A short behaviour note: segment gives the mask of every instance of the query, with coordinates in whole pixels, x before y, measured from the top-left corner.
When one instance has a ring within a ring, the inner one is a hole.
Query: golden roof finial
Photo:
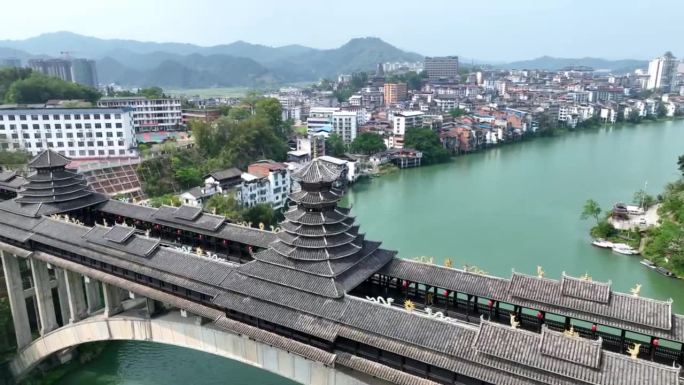
[[[636,284],[635,287],[631,288],[630,291],[633,296],[638,297],[641,289],[642,284]]]
[[[196,250],[196,255],[201,257],[203,255],[203,251],[201,247],[197,247]]]
[[[571,325],[569,330],[566,330],[562,333],[566,336],[574,338],[579,338],[580,336],[578,332],[574,331],[574,326]]]
[[[538,265],[537,268],[537,277],[540,278],[544,278],[544,275],[545,273],[542,267],[543,266]]]
[[[410,300],[406,300],[404,303],[404,309],[409,312],[412,312],[415,308],[415,304]]]
[[[520,323],[521,322],[516,321],[516,317],[514,314],[510,314],[510,325],[513,329],[517,329],[519,327]]]
[[[452,268],[453,266],[453,262],[450,258],[446,258],[444,262],[444,266],[448,268]]]
[[[640,349],[641,344],[635,343],[634,342],[634,346],[632,348],[628,348],[627,351],[632,359],[637,359]]]
[[[585,274],[579,278],[582,280],[585,281],[592,281],[592,277],[590,276],[589,276],[588,272],[585,272]]]
[[[259,228],[260,230],[264,230],[265,228],[265,226],[263,222],[260,222],[259,224]]]

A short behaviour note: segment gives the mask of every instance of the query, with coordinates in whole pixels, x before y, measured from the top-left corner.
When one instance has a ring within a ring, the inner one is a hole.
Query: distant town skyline
[[[44,2],[37,8],[33,2],[11,2],[2,6],[3,14],[17,17],[6,17],[0,25],[0,38],[19,40],[50,32],[67,31],[102,38],[130,39],[144,41],[190,43],[205,46],[230,43],[239,40],[271,46],[299,44],[316,48],[335,48],[355,37],[376,36],[404,50],[426,55],[458,55],[466,59],[498,62],[528,59],[546,55],[557,57],[597,57],[609,59],[649,59],[669,50],[677,55],[684,51],[684,44],[679,38],[684,32],[684,27],[677,18],[684,13],[684,4],[676,0],[657,0],[646,2],[567,0],[540,2],[531,0],[463,2],[440,0],[425,4],[357,1],[325,2],[306,0],[290,3],[273,0],[262,0],[240,3],[225,3],[209,0],[198,0],[191,2],[169,1],[162,8],[158,2],[152,0],[104,2],[95,3],[84,0],[66,0],[59,2]],[[657,13],[658,17],[647,17],[651,13]]]

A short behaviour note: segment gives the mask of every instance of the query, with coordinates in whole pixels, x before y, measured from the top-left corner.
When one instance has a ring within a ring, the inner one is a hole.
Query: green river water
[[[549,277],[560,277],[562,272],[577,276],[588,273],[596,280],[612,280],[614,290],[627,291],[637,283],[642,283],[641,295],[661,299],[674,298],[674,311],[684,314],[684,281],[664,277],[639,264],[640,258],[619,255],[589,245],[588,231],[592,221],[580,221],[579,216],[584,201],[592,197],[607,209],[616,201],[630,201],[635,191],[647,184],[646,190],[654,195],[660,192],[666,183],[677,179],[676,158],[684,152],[684,120],[574,132],[554,138],[532,140],[454,159],[451,163],[408,170],[354,185],[344,203],[353,205],[352,211],[369,239],[382,240],[385,248],[399,250],[400,257],[433,256],[439,263],[447,256],[459,267],[464,264],[476,265],[494,275],[509,276],[512,270],[533,274],[541,264]],[[290,384],[287,380],[252,367],[207,354],[170,346],[136,342],[110,343],[101,356],[61,380],[60,385],[255,385]]]

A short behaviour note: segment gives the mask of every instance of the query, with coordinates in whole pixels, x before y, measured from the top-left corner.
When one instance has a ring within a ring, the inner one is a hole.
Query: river
[[[588,232],[593,222],[579,219],[584,200],[594,198],[607,210],[616,201],[631,201],[634,192],[644,187],[651,194],[660,193],[666,183],[677,178],[676,158],[684,153],[684,120],[587,130],[500,147],[476,154],[455,158],[451,163],[407,170],[355,185],[343,203],[354,205],[352,211],[369,239],[384,240],[383,247],[398,250],[401,257],[434,256],[437,264],[450,257],[456,266],[475,265],[494,275],[509,276],[512,269],[534,275],[537,265],[543,266],[547,276],[559,278],[562,272],[576,276],[588,273],[595,280],[612,280],[614,290],[627,291],[637,283],[642,284],[641,295],[661,299],[674,298],[673,310],[684,314],[684,281],[664,277],[639,264],[640,258],[615,254],[590,246]],[[59,381],[60,385],[175,385],[251,385],[288,384],[286,380],[248,366],[206,354],[174,347],[145,343],[117,342],[109,345],[100,357]]]

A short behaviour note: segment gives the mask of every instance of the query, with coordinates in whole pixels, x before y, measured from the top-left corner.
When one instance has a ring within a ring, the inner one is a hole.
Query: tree
[[[326,154],[336,157],[343,156],[346,150],[346,146],[342,138],[339,134],[333,133],[327,138],[326,143]]]
[[[138,90],[137,95],[139,96],[143,96],[149,99],[160,99],[168,97],[164,94],[164,93],[162,88],[158,87],[150,87],[148,88],[143,88]]]
[[[449,114],[453,117],[459,117],[464,115],[468,112],[466,110],[459,108],[455,108],[451,110],[450,109]]]
[[[192,166],[185,167],[179,168],[175,170],[174,177],[181,187],[185,189],[200,185],[203,181],[202,177],[202,173],[196,168]]]
[[[602,210],[599,205],[596,201],[592,199],[588,199],[583,206],[583,210],[581,214],[581,219],[585,220],[591,217],[595,218],[597,225],[601,222],[599,216],[601,214]]]
[[[678,168],[679,170],[682,174],[683,177],[684,175],[684,155],[680,155],[682,156],[679,156],[677,164],[678,164]]]
[[[261,98],[255,102],[255,114],[259,117],[264,119],[269,125],[273,129],[282,134],[283,134],[282,106],[278,100],[274,98]]]
[[[667,108],[663,102],[659,103],[657,108],[656,113],[657,118],[662,118],[666,116],[667,114]]]
[[[257,227],[260,223],[264,224],[267,229],[271,226],[276,226],[278,223],[278,216],[277,214],[270,204],[258,204],[254,206],[247,209],[243,212],[243,217],[244,221],[251,222],[253,227]]]
[[[0,165],[7,167],[13,168],[16,166],[21,166],[26,164],[30,160],[31,156],[28,152],[22,151],[14,151],[0,150]]]
[[[352,142],[350,147],[353,152],[358,153],[369,155],[382,151],[386,150],[386,146],[382,137],[376,133],[368,132],[364,132],[357,136]]]
[[[78,84],[64,81],[58,78],[46,76],[34,73],[27,78],[15,81],[10,86],[5,96],[5,101],[9,103],[45,103],[47,100],[54,99],[66,100],[71,99],[82,99],[91,102],[95,102],[100,98],[101,94],[95,89]]]
[[[628,122],[633,123],[637,123],[641,122],[642,118],[638,110],[635,109],[631,109],[628,115],[627,120]]]
[[[634,194],[633,198],[633,202],[637,204],[641,207],[646,210],[654,204],[655,204],[656,200],[654,197],[643,190],[639,190]]]
[[[0,69],[0,101],[6,100],[6,95],[9,89],[14,82],[28,78],[32,73],[31,69],[25,68],[6,68],[4,69]]]
[[[215,194],[207,202],[205,207],[209,210],[216,213],[218,215],[222,215],[235,222],[241,221],[243,220],[242,211],[238,203],[233,194],[227,195]]]
[[[156,197],[150,198],[150,205],[157,208],[163,205],[177,207],[181,206],[182,202],[178,196],[171,194],[166,194]]]
[[[450,156],[447,150],[443,148],[438,135],[432,130],[428,128],[412,128],[407,130],[404,139],[404,147],[417,150],[423,152],[423,162],[426,164],[433,164],[447,161],[450,157]]]

